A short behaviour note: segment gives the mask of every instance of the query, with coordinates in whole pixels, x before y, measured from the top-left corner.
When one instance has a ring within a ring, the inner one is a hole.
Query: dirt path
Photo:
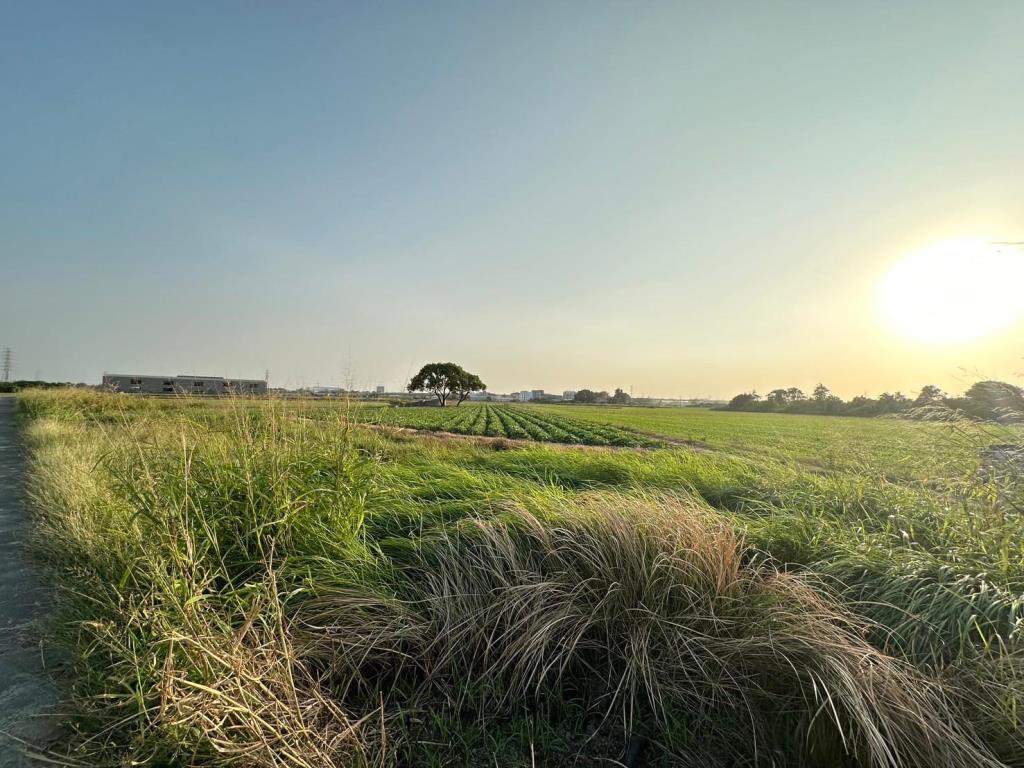
[[[22,492],[23,453],[15,421],[15,401],[13,397],[0,395],[0,768],[12,768],[40,764],[30,760],[22,743],[45,744],[53,725],[46,711],[57,703],[57,691],[45,670],[45,663],[37,635],[38,624],[47,611],[47,596],[38,573],[27,558],[24,545],[27,537],[28,527]]]

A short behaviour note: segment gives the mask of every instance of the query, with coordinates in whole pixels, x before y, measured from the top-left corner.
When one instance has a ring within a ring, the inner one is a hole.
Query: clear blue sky
[[[334,3],[49,3],[0,4],[0,345],[15,348],[18,376],[98,381],[102,371],[270,376],[274,385],[340,383],[349,357],[356,384],[397,386],[422,362],[451,359],[479,373],[493,390],[633,387],[635,393],[729,396],[742,389],[826,383],[845,395],[935,383],[956,390],[962,368],[1007,378],[1024,368],[1021,323],[972,344],[920,346],[882,326],[872,305],[878,283],[899,258],[930,243],[968,235],[1024,241],[1024,2]]]

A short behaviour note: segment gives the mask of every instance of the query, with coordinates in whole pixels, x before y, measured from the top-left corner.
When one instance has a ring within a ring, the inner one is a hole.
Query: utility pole
[[[13,355],[12,350],[7,346],[0,355],[0,379],[4,383],[10,383],[11,379],[11,374],[13,366]]]
[[[347,392],[353,391],[355,384],[355,377],[353,369],[351,352],[351,348],[349,347],[345,363],[344,378],[344,387]]]

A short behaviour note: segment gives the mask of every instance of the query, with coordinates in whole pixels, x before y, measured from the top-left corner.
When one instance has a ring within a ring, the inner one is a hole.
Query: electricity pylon
[[[0,355],[0,380],[4,383],[10,383],[10,379],[13,366],[13,354],[11,349],[7,346]]]

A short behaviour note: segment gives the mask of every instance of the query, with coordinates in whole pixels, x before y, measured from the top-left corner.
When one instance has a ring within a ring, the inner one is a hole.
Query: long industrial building
[[[263,380],[241,379],[228,379],[221,377],[182,375],[174,376],[160,376],[109,374],[104,374],[102,381],[104,388],[115,392],[154,395],[181,395],[224,396],[239,395],[262,396],[267,394],[267,383]]]

